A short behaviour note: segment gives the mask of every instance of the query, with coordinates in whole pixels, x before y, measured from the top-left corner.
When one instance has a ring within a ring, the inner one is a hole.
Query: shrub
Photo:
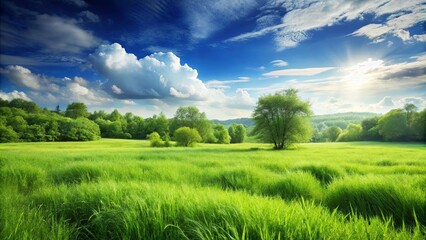
[[[162,147],[164,145],[160,136],[157,132],[153,131],[155,132],[153,132],[147,136],[150,141],[150,146],[153,147]]]
[[[176,130],[174,134],[175,140],[176,140],[178,145],[187,147],[190,146],[195,146],[196,143],[201,141],[202,140],[197,130],[196,129],[192,129],[188,127],[181,127]]]

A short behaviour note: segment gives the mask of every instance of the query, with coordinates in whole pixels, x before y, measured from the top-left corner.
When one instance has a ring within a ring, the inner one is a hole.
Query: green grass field
[[[58,143],[13,143],[0,145],[0,174],[1,186],[0,215],[1,239],[426,239],[426,144],[363,143],[332,143],[300,144],[297,149],[285,151],[273,151],[270,145],[251,143],[232,145],[216,145],[200,144],[194,148],[151,148],[148,141],[120,140],[103,140],[92,142]]]

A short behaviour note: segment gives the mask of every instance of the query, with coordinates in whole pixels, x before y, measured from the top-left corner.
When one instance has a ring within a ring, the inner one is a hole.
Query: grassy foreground
[[[0,239],[426,239],[426,144],[359,143],[334,143],[302,144],[296,150],[282,151],[272,151],[270,145],[257,144],[217,145],[200,145],[195,148],[150,148],[148,141],[120,140],[103,140],[94,142],[56,143],[21,143],[0,145]]]

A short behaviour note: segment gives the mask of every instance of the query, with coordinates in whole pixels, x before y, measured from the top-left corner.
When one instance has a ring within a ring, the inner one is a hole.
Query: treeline
[[[147,139],[150,134],[157,133],[161,141],[168,142],[171,140],[177,140],[175,134],[177,130],[184,127],[189,128],[192,132],[196,132],[200,137],[196,142],[215,143],[225,144],[232,143],[240,143],[244,141],[246,134],[246,128],[241,124],[235,124],[227,128],[220,124],[216,124],[206,118],[206,114],[201,112],[195,107],[180,107],[172,119],[168,119],[163,113],[144,119],[129,112],[123,115],[119,111],[115,110],[109,114],[102,110],[89,113],[86,105],[82,103],[72,103],[68,105],[65,111],[61,111],[59,107],[52,111],[38,107],[35,103],[19,99],[14,99],[9,102],[0,98],[0,142],[15,142],[24,141],[28,142],[39,141],[86,141],[99,139],[100,137],[111,138],[138,139]]]
[[[312,141],[315,142],[330,142],[369,141],[426,141],[426,108],[418,113],[416,105],[411,104],[406,104],[403,109],[394,109],[381,116],[375,116],[366,118],[361,121],[361,124],[348,124],[344,130],[338,126],[332,126],[320,129],[316,128],[314,134]]]
[[[38,107],[35,103],[19,99],[14,99],[9,102],[0,98],[0,142],[14,142],[23,141],[28,142],[51,141],[87,141],[99,139],[100,135],[100,130],[98,125],[86,118],[79,118],[73,119],[49,110]]]

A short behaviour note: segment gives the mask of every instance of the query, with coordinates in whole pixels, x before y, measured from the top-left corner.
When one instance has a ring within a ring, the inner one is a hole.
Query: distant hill
[[[347,125],[351,123],[355,124],[359,124],[363,119],[379,115],[380,114],[365,112],[350,112],[346,113],[341,113],[322,115],[313,116],[312,121],[315,127],[319,129],[326,127],[335,126],[345,129]],[[236,118],[238,119],[220,120],[211,120],[215,123],[224,125],[228,127],[233,124],[243,124],[247,128],[254,126],[254,121],[250,118]]]
[[[346,128],[348,124],[360,124],[363,119],[372,117],[380,115],[376,113],[364,112],[349,112],[347,113],[341,113],[322,115],[313,116],[312,121],[315,127],[320,130],[327,127],[333,126],[337,126],[343,129],[345,129]]]
[[[238,119],[222,120],[212,120],[213,122],[217,124],[221,124],[227,127],[231,126],[233,124],[242,124],[247,128],[248,128],[255,125],[252,119],[250,118],[236,118]]]

